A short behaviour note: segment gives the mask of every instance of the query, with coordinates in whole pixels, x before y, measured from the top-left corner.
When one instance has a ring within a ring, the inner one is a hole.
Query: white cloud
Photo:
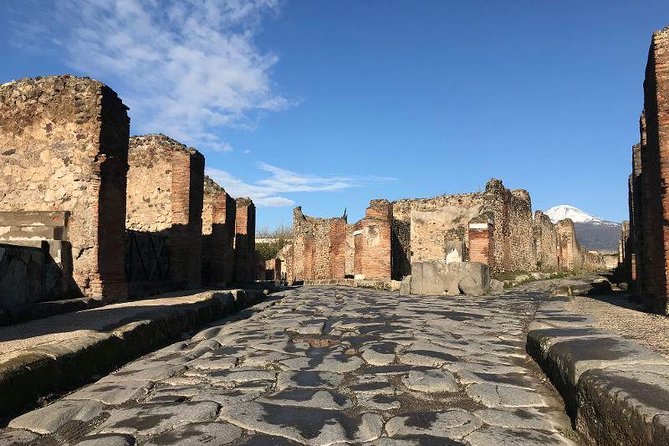
[[[265,163],[259,163],[258,168],[270,175],[253,183],[245,182],[226,171],[208,167],[205,172],[234,197],[250,196],[258,207],[280,207],[291,206],[296,203],[283,195],[290,193],[305,192],[330,192],[364,186],[368,184],[395,180],[395,178],[370,176],[364,177],[340,176],[322,176],[298,173]]]
[[[50,9],[45,14],[24,24],[16,33],[40,33],[44,49],[48,43],[62,55],[69,66],[107,83],[118,92],[130,109],[135,133],[161,132],[205,151],[231,151],[232,147],[221,140],[217,132],[220,127],[255,128],[260,114],[283,109],[290,105],[288,100],[276,92],[270,76],[271,70],[278,60],[276,55],[262,53],[254,43],[262,18],[277,13],[278,0],[75,0],[51,3],[53,8],[37,8],[45,4],[38,1],[36,9]]]

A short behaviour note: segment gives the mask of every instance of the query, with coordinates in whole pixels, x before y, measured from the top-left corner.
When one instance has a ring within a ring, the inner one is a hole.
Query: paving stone
[[[216,418],[219,406],[216,402],[181,402],[179,403],[151,403],[143,404],[137,407],[118,409],[112,412],[110,417],[99,428],[99,433],[117,433],[151,435],[170,430],[191,423],[212,421]]]
[[[60,400],[42,408],[25,414],[12,420],[8,425],[12,429],[24,429],[41,434],[49,434],[55,432],[67,422],[74,420],[87,422],[99,416],[105,408],[103,404],[97,401],[89,400]]]
[[[461,389],[450,371],[439,369],[433,369],[431,370],[413,370],[409,371],[408,376],[402,379],[403,384],[410,390],[429,393],[444,392],[455,392]]]
[[[0,444],[5,445],[22,445],[27,444],[32,441],[39,436],[33,432],[21,429],[9,429],[4,431],[0,431]]]
[[[149,446],[187,446],[218,445],[229,444],[240,438],[243,434],[243,430],[236,426],[227,423],[215,422],[213,423],[195,423],[180,427],[157,435],[150,438],[142,444]]]
[[[135,440],[132,436],[126,435],[94,435],[85,437],[75,444],[75,446],[131,446],[135,445]]]
[[[386,423],[385,430],[389,437],[419,435],[434,435],[455,440],[461,439],[480,427],[482,423],[477,417],[463,410],[457,409],[440,412],[417,412],[392,418]]]
[[[139,400],[146,396],[152,385],[151,381],[129,381],[113,383],[100,382],[87,386],[65,397],[65,399],[84,400],[88,399],[98,401],[108,405],[117,405],[125,403],[132,400]]]
[[[467,394],[474,400],[479,402],[489,407],[546,407],[547,405],[543,398],[535,391],[517,387],[491,384],[472,384],[466,387]]]
[[[142,358],[56,403],[84,405],[80,407],[52,406],[28,414],[32,423],[45,424],[42,438],[31,438],[43,444],[57,444],[66,431],[74,429],[77,438],[101,442],[136,441],[138,445],[332,445],[336,444],[409,445],[434,445],[505,444],[507,433],[522,444],[563,441],[558,427],[563,410],[525,362],[524,345],[525,329],[537,304],[534,298],[515,294],[483,299],[404,296],[362,289],[306,287],[285,293],[271,307],[222,320],[188,340],[174,344]],[[5,429],[0,435],[19,435],[20,430]],[[55,436],[47,433],[61,428]]]
[[[485,427],[467,436],[465,439],[470,446],[497,446],[501,445],[508,446],[560,446],[573,445],[573,443],[555,434],[525,428],[521,429],[508,429],[490,426],[492,427]]]

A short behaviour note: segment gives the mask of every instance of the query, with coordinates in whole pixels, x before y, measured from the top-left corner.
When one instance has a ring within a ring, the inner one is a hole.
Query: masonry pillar
[[[235,282],[242,283],[254,281],[255,261],[255,206],[250,198],[238,198],[236,202],[235,239]]]
[[[164,135],[159,134],[131,137],[130,142],[126,226],[128,230],[149,237],[154,248],[141,250],[138,261],[159,268],[161,259],[156,258],[155,245],[165,238],[169,255],[169,284],[162,283],[162,279],[151,276],[145,277],[130,277],[129,281],[158,281],[160,287],[183,289],[195,288],[201,285],[202,273],[202,226],[204,167],[204,157],[195,149],[184,145]],[[139,273],[149,275],[157,268],[143,268]]]
[[[220,186],[209,177],[205,177],[204,187],[203,222],[203,283],[208,285],[225,284],[231,284],[234,280],[234,246],[236,211],[236,204],[234,199]]]
[[[359,279],[390,280],[392,271],[391,244],[392,220],[392,206],[388,200],[372,200],[366,211],[365,217],[355,225],[354,240],[355,245],[354,266],[354,276]]]
[[[0,211],[11,212],[39,211],[44,212],[69,212],[66,231],[62,238],[71,245],[73,259],[71,296],[82,295],[100,299],[113,299],[126,297],[127,289],[124,274],[125,241],[124,225],[129,123],[126,107],[112,89],[95,80],[65,75],[21,80],[0,85],[0,151],[2,158],[0,177]]]

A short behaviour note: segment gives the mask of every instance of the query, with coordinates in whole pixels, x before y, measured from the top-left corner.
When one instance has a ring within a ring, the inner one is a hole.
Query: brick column
[[[469,252],[469,261],[484,263],[492,268],[494,263],[494,223],[490,218],[483,216],[484,217],[472,219],[468,226]]]
[[[255,260],[255,207],[251,199],[247,198],[237,198],[236,203],[235,236],[235,281],[239,283],[251,282],[254,280]]]

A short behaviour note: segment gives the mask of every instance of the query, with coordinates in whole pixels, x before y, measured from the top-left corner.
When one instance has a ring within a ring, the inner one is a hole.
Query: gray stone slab
[[[103,404],[97,401],[89,400],[61,400],[44,407],[25,414],[16,418],[9,422],[8,427],[15,429],[23,429],[42,434],[50,434],[55,432],[59,429],[66,423],[73,420],[84,422],[88,422],[99,416],[105,408]]]
[[[242,436],[243,430],[236,426],[227,423],[217,422],[211,423],[195,423],[180,427],[154,436],[142,443],[147,446],[201,446],[222,445],[232,443]]]
[[[401,437],[419,435],[432,435],[453,440],[457,440],[461,439],[480,427],[482,423],[477,417],[463,410],[456,409],[440,412],[417,412],[394,417],[387,421],[385,427],[385,431],[389,437]]]
[[[402,379],[403,384],[411,390],[428,393],[449,392],[457,392],[461,388],[452,373],[443,369],[430,369],[426,370],[411,370],[406,377]]]

